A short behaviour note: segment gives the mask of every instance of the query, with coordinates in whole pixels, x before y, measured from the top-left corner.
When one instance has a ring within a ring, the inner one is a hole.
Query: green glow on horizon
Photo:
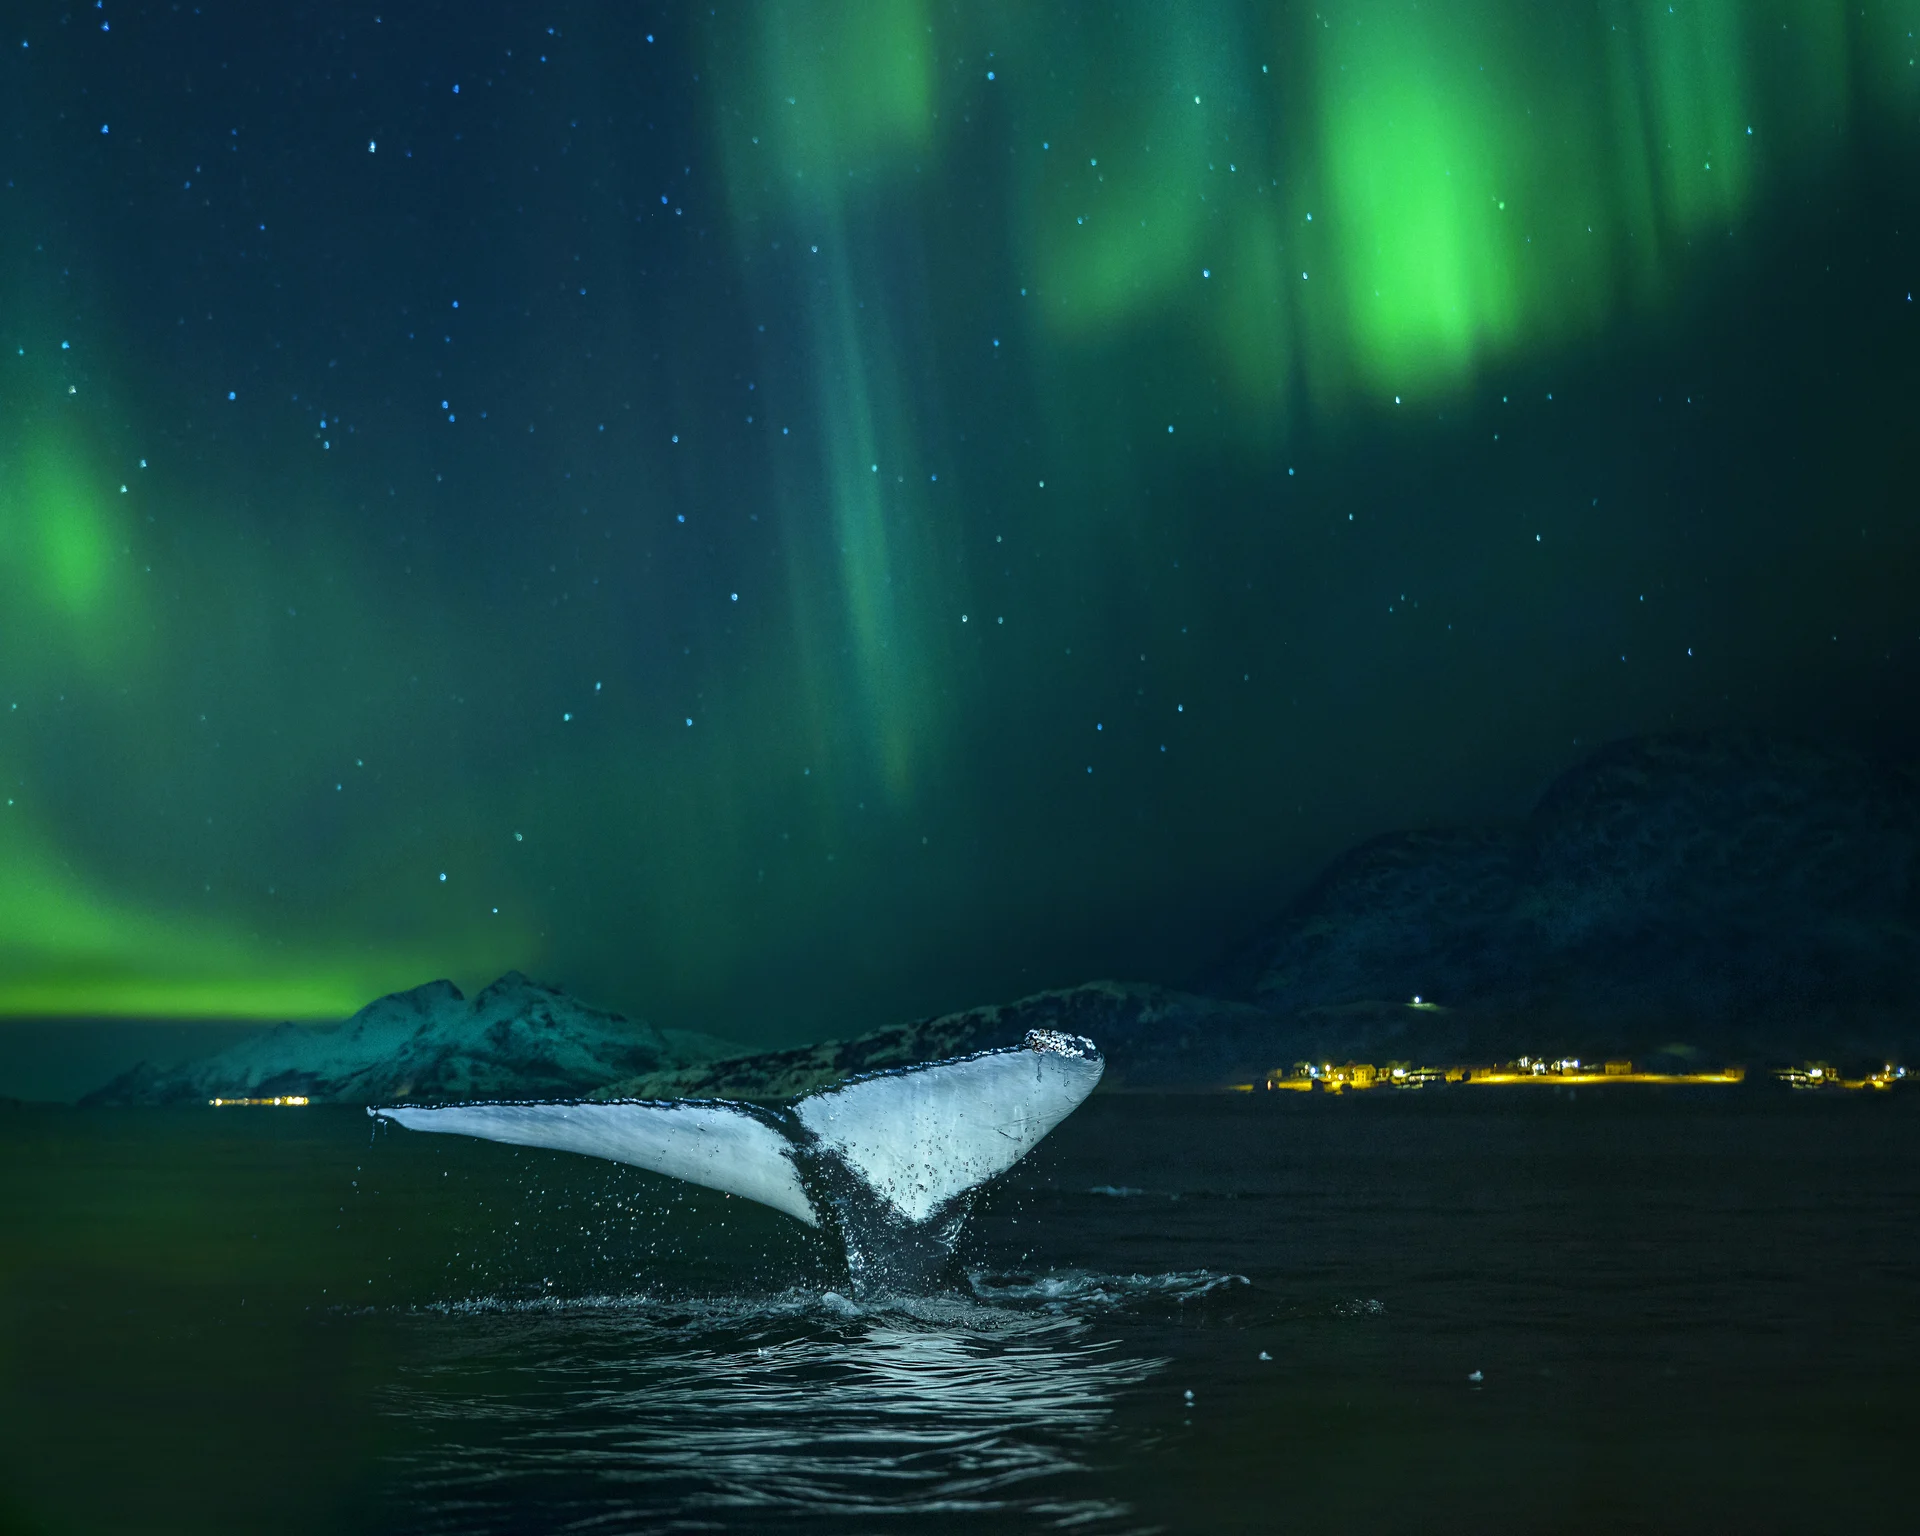
[[[319,742],[294,739],[280,769],[229,776],[222,760],[230,730],[290,688],[284,644],[259,621],[285,612],[271,597],[277,573],[254,551],[218,533],[197,543],[189,560],[161,560],[133,509],[162,510],[173,527],[187,522],[208,489],[179,517],[142,482],[125,493],[103,464],[135,464],[102,426],[105,385],[69,397],[64,380],[26,360],[0,386],[0,692],[0,1016],[339,1020],[380,994],[453,973],[468,984],[538,960],[524,919],[458,926],[396,889],[378,831],[358,846],[335,844],[327,852],[352,867],[338,909],[320,934],[302,928],[310,912],[259,910],[243,869],[250,837],[285,836],[284,775],[315,777]],[[327,665],[392,644],[346,562],[309,546],[307,574],[329,564],[340,576],[316,583],[334,605]],[[285,718],[324,739],[340,722],[308,708]],[[195,803],[221,813],[222,833],[186,831]],[[182,865],[221,874],[222,898],[200,903],[204,883]],[[305,860],[269,843],[267,857],[298,870]],[[155,586],[189,599],[156,613]],[[203,734],[209,713],[224,720],[218,736]],[[110,371],[95,358],[89,374],[97,382]]]
[[[342,1021],[376,998],[438,978],[444,967],[380,972],[341,972],[282,977],[210,974],[168,977],[138,972],[122,976],[103,975],[90,967],[68,974],[52,971],[35,977],[0,979],[0,1019],[132,1018],[154,1020],[296,1022],[317,1023]]]
[[[0,840],[0,1017],[142,1016],[159,1018],[328,1020],[345,1018],[375,996],[443,975],[430,951],[413,956],[370,946],[350,959],[298,951],[185,916],[158,916],[86,889],[44,852],[37,853],[18,835]]]

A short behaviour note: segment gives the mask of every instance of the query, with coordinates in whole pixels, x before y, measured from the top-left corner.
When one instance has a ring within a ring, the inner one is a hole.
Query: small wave
[[[1148,1192],[1143,1189],[1130,1186],[1101,1185],[1090,1188],[1087,1193],[1093,1195],[1114,1198],[1130,1198],[1142,1196]]]
[[[1035,1317],[1031,1302],[1101,1301],[1156,1294],[1205,1293],[1205,1277],[971,1276],[968,1288],[929,1293],[876,1294],[856,1299],[834,1289],[791,1288],[770,1294],[669,1297],[646,1293],[563,1296],[475,1296],[395,1309],[403,1315],[457,1319],[573,1319],[584,1325],[600,1322],[686,1339],[781,1329],[830,1334],[849,1324],[954,1330],[985,1337],[1056,1327],[1064,1306],[1045,1306],[1045,1322]]]
[[[1251,1284],[1244,1275],[1202,1270],[1176,1271],[1159,1274],[1114,1275],[1068,1270],[1036,1275],[971,1272],[967,1278],[975,1297],[1002,1305],[1037,1304],[1051,1311],[1116,1308],[1142,1302],[1172,1302],[1181,1304]]]
[[[1346,1317],[1383,1316],[1387,1311],[1386,1304],[1382,1300],[1371,1298],[1351,1298],[1336,1302],[1332,1309],[1335,1316]]]
[[[524,1296],[484,1295],[430,1302],[400,1310],[415,1315],[454,1317],[535,1317],[573,1316],[645,1323],[673,1333],[788,1320],[849,1319],[867,1316],[876,1309],[859,1305],[838,1291],[794,1287],[767,1294],[753,1295],[667,1296],[646,1292]]]
[[[654,1299],[641,1294],[627,1295],[608,1293],[576,1296],[544,1295],[529,1297],[490,1296],[486,1295],[428,1302],[398,1309],[404,1312],[446,1316],[508,1315],[515,1314],[542,1315],[581,1312],[603,1312],[639,1310],[651,1305]]]

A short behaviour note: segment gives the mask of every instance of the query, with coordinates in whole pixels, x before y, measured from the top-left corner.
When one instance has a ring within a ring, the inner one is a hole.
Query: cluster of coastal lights
[[[1379,1085],[1412,1089],[1432,1083],[1495,1085],[1538,1082],[1571,1085],[1594,1083],[1731,1084],[1745,1081],[1745,1068],[1737,1065],[1709,1072],[1668,1073],[1637,1070],[1630,1060],[1610,1060],[1601,1065],[1584,1064],[1576,1058],[1549,1059],[1522,1057],[1508,1065],[1423,1065],[1391,1064],[1380,1068],[1370,1063],[1297,1062],[1290,1072],[1276,1070],[1267,1077],[1266,1088],[1304,1090],[1319,1087],[1337,1093],[1348,1088],[1364,1090]],[[1239,1091],[1251,1091],[1252,1085],[1242,1085]]]
[[[1620,1059],[1588,1064],[1576,1057],[1544,1058],[1524,1054],[1506,1065],[1429,1065],[1314,1062],[1296,1062],[1290,1072],[1277,1070],[1267,1075],[1266,1088],[1304,1090],[1323,1088],[1336,1094],[1347,1088],[1365,1089],[1378,1085],[1415,1089],[1433,1083],[1507,1084],[1542,1081],[1571,1085],[1590,1083],[1724,1084],[1744,1081],[1745,1067],[1729,1066],[1719,1071],[1674,1073],[1637,1070],[1633,1061]],[[1839,1081],[1831,1068],[1780,1073],[1798,1086],[1817,1086]],[[1904,1069],[1889,1068],[1867,1081],[1883,1087],[1905,1075]],[[1441,1006],[1416,993],[1407,1006],[1420,1011],[1441,1011]],[[1240,1091],[1252,1091],[1252,1084],[1235,1086]]]
[[[208,1101],[210,1107],[303,1107],[309,1105],[309,1097],[292,1095],[269,1097],[215,1097]]]
[[[1855,1090],[1864,1088],[1883,1091],[1909,1079],[1910,1073],[1906,1067],[1888,1063],[1876,1072],[1869,1073],[1860,1078],[1849,1079],[1831,1064],[1809,1062],[1797,1067],[1779,1069],[1774,1075],[1789,1086],[1798,1089],[1832,1089]]]
[[[1573,1085],[1592,1083],[1642,1083],[1668,1085],[1737,1084],[1746,1079],[1746,1068],[1735,1064],[1716,1071],[1667,1072],[1647,1070],[1624,1058],[1589,1064],[1576,1057],[1545,1058],[1523,1055],[1505,1065],[1427,1065],[1313,1062],[1296,1062],[1290,1071],[1275,1070],[1267,1076],[1266,1088],[1304,1090],[1323,1088],[1336,1094],[1348,1088],[1365,1089],[1378,1085],[1418,1089],[1429,1083],[1470,1083],[1484,1085],[1543,1082]],[[1772,1075],[1795,1089],[1860,1089],[1887,1090],[1913,1076],[1906,1067],[1889,1063],[1858,1078],[1849,1078],[1829,1063],[1807,1062],[1775,1069]],[[1428,1010],[1439,1007],[1415,994],[1411,1006]],[[1237,1091],[1250,1091],[1255,1085],[1236,1085]]]

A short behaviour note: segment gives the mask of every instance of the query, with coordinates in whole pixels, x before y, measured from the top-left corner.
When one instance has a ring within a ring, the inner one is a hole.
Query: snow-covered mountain
[[[538,1098],[581,1096],[616,1080],[671,1069],[739,1049],[706,1036],[666,1029],[591,1008],[560,991],[512,971],[469,1000],[445,979],[380,998],[335,1027],[281,1023],[213,1055],[163,1072],[144,1062],[81,1101],[90,1104],[167,1104],[223,1098],[301,1095],[315,1102],[381,1103],[403,1099]]]

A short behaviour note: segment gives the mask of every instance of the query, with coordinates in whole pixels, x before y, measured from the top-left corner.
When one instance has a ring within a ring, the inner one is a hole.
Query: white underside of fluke
[[[381,1107],[368,1112],[408,1128],[581,1153],[621,1162],[763,1203],[816,1227],[821,1219],[802,1182],[796,1157],[803,1147],[828,1154],[909,1224],[927,1221],[960,1195],[1013,1166],[1094,1090],[1105,1065],[1089,1041],[1048,1031],[1033,1031],[1024,1045],[880,1074],[800,1099],[790,1113],[797,1141],[746,1106],[707,1102],[540,1103]]]
[[[1021,1047],[870,1078],[807,1097],[794,1106],[797,1119],[907,1221],[923,1222],[960,1194],[1009,1169],[1088,1096],[1104,1071],[1100,1057]]]
[[[816,1227],[820,1220],[800,1181],[788,1139],[746,1111],[727,1104],[610,1102],[565,1104],[463,1104],[385,1107],[373,1112],[410,1129],[464,1135],[504,1143],[569,1151],[621,1162],[763,1203]]]

